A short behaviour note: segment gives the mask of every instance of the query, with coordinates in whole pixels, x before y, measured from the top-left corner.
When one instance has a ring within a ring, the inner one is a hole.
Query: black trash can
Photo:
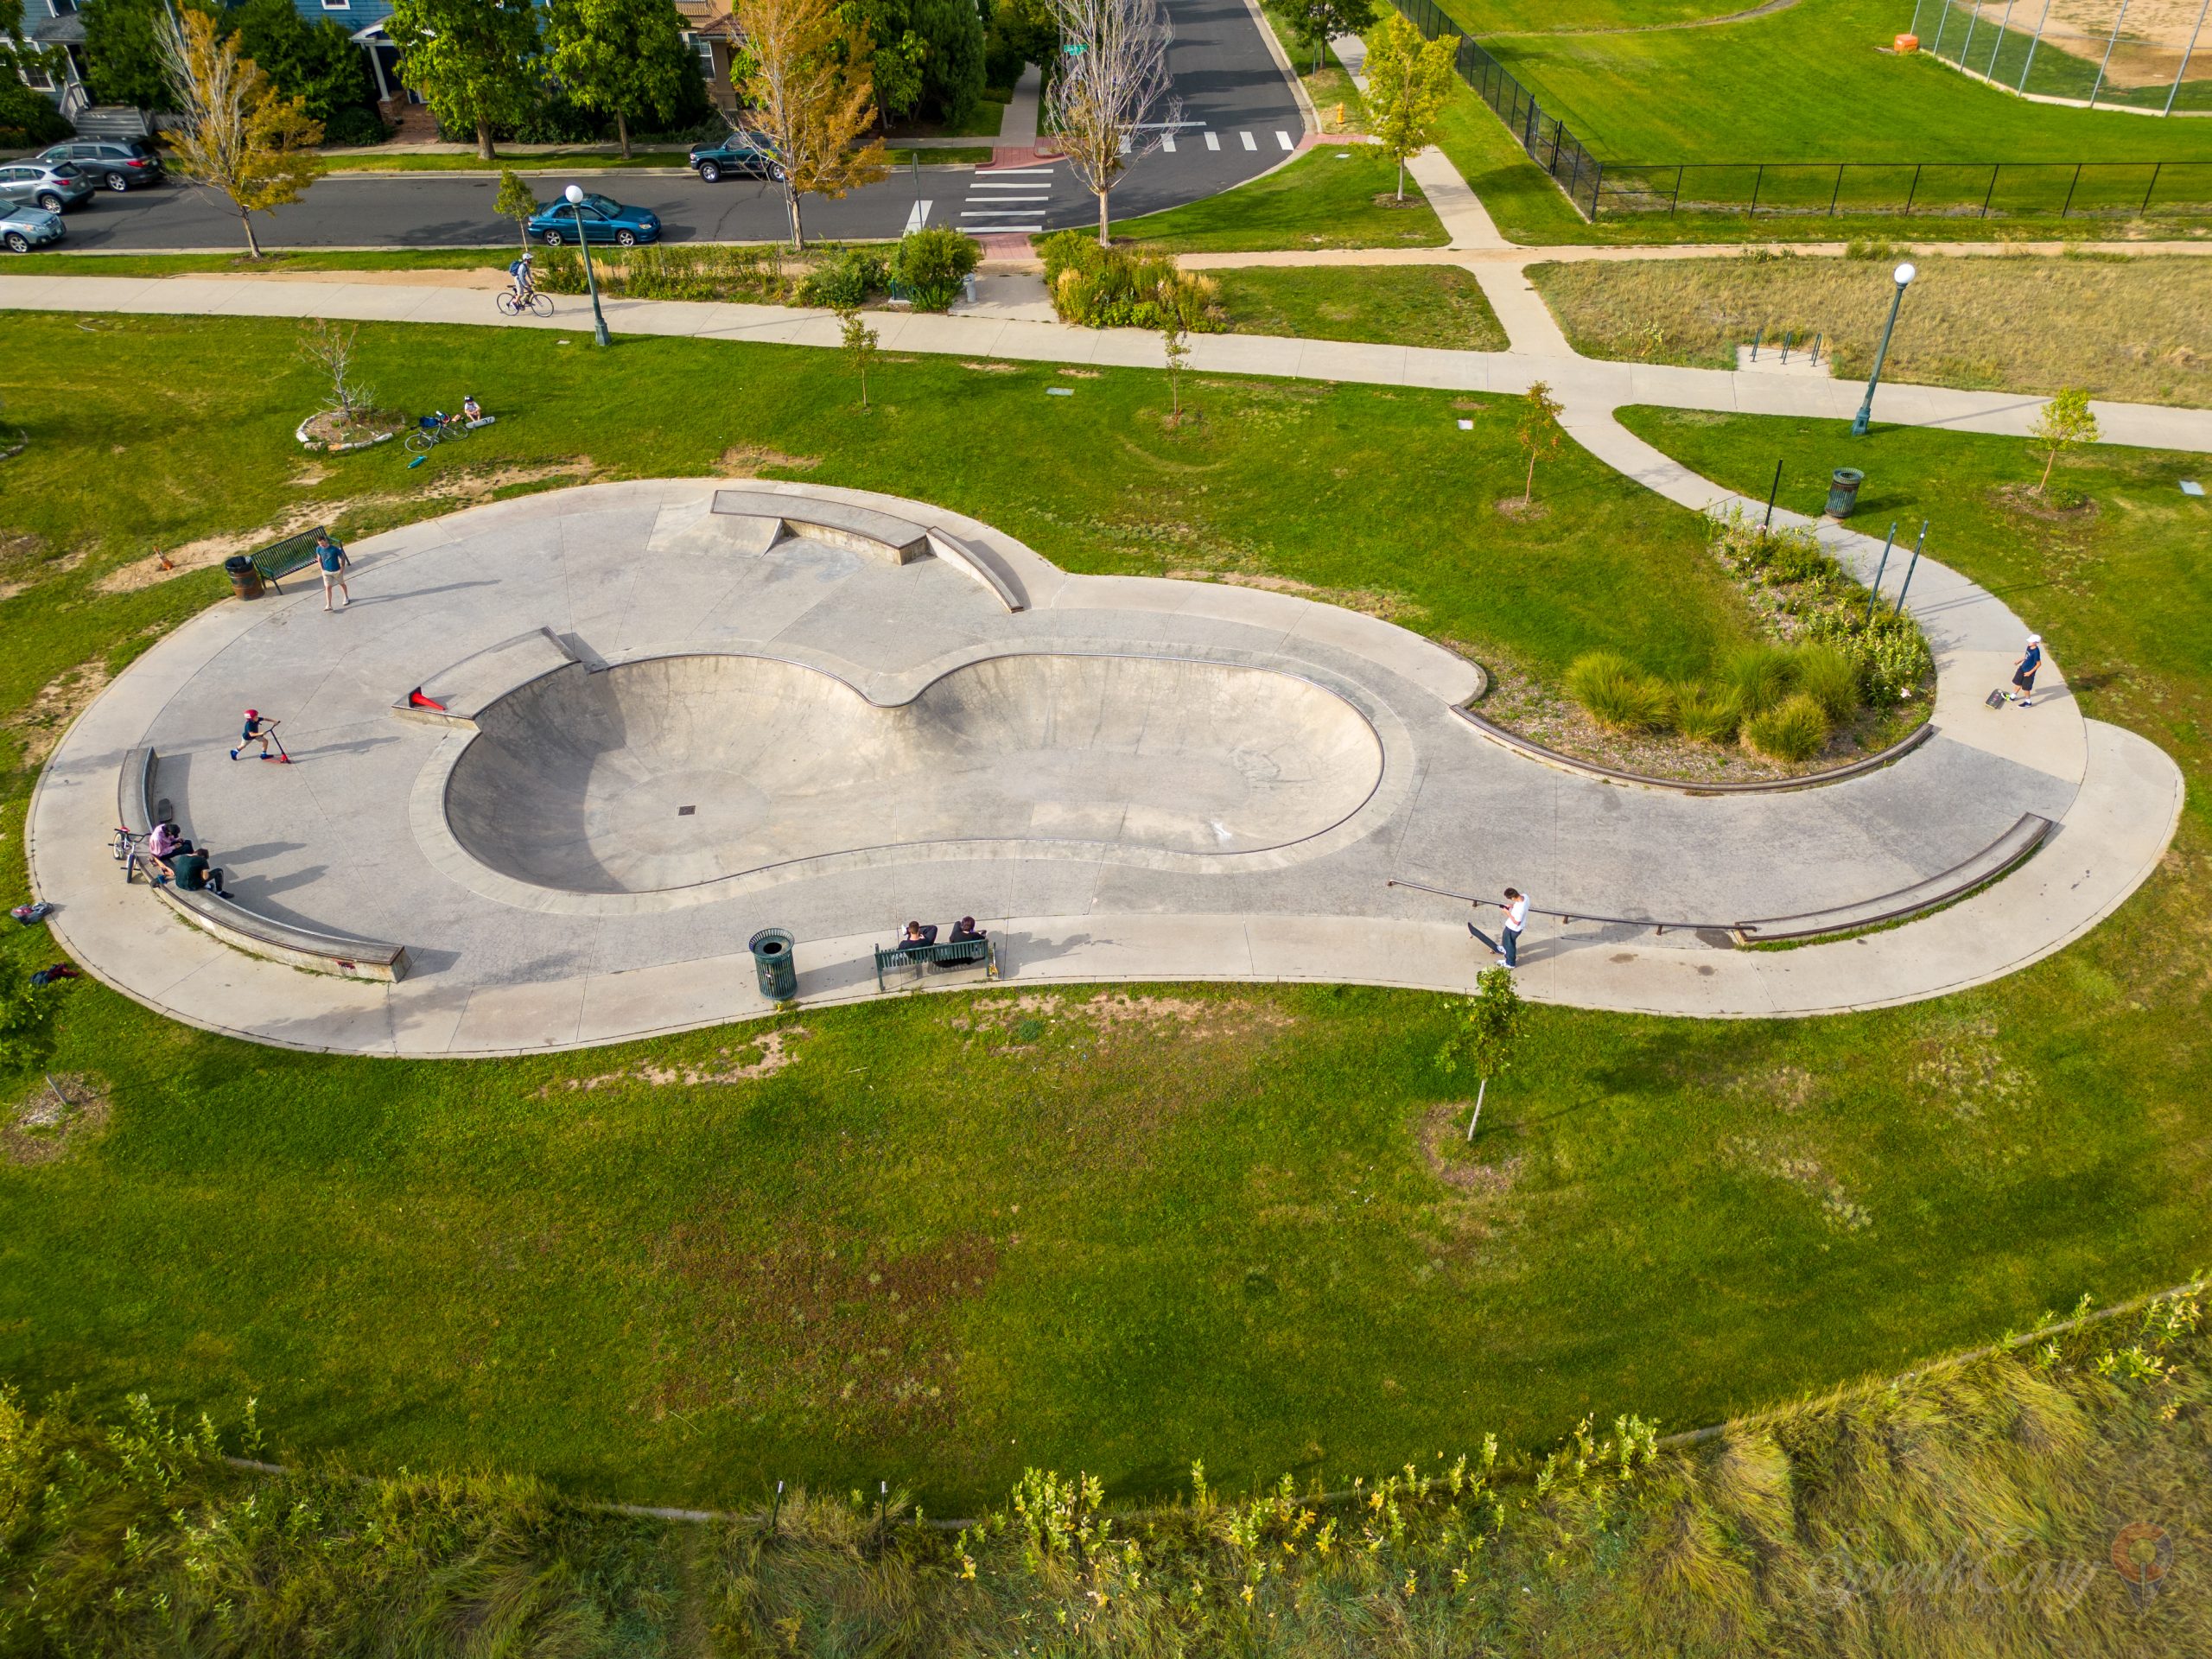
[[[1866,476],[1862,470],[1839,467],[1832,472],[1831,486],[1826,506],[1827,516],[1839,519],[1847,518],[1854,512],[1859,492]]]
[[[762,995],[772,1001],[785,1002],[796,997],[796,972],[792,936],[783,929],[767,928],[755,933],[747,943],[755,963],[758,984]]]
[[[253,600],[262,596],[264,590],[263,581],[257,567],[250,556],[233,556],[226,559],[224,567],[231,582],[235,595],[243,600]]]

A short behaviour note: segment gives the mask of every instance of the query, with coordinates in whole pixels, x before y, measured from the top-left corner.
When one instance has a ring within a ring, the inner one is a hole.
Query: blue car
[[[594,193],[573,206],[563,200],[543,209],[528,221],[528,233],[551,247],[576,243],[581,219],[584,240],[627,247],[658,241],[661,229],[660,220],[651,210],[621,205],[607,197]]]
[[[34,248],[61,240],[66,232],[60,213],[30,205],[0,201],[0,245],[16,253],[28,253]]]

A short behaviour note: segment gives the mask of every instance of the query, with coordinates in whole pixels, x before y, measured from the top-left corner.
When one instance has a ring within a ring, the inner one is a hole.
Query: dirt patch
[[[1517,498],[1503,498],[1494,501],[1494,510],[1502,516],[1518,522],[1532,522],[1548,518],[1551,509],[1547,502],[1532,499],[1525,501]]]
[[[335,410],[322,410],[309,417],[300,429],[306,442],[327,445],[349,445],[366,442],[398,432],[407,423],[404,416],[396,411],[382,410],[366,413],[350,418]]]
[[[734,1052],[727,1047],[717,1049],[715,1062],[692,1065],[661,1065],[650,1063],[586,1078],[573,1078],[546,1085],[535,1092],[537,1099],[556,1092],[589,1091],[633,1083],[653,1087],[721,1085],[760,1079],[784,1071],[798,1061],[800,1043],[810,1034],[807,1027],[795,1025],[764,1033],[753,1043]]]
[[[1370,199],[1372,205],[1382,208],[1403,211],[1422,207],[1427,205],[1424,198],[1418,194],[1409,194],[1401,200],[1394,191],[1377,194]]]
[[[960,365],[973,372],[995,374],[1006,374],[1017,372],[1020,366],[1013,363],[1001,362],[964,361]]]
[[[18,1167],[51,1163],[73,1154],[99,1137],[111,1116],[106,1083],[88,1073],[61,1073],[52,1077],[40,1077],[27,1093],[0,1116],[0,1158]]]
[[[1056,371],[1058,375],[1065,378],[1102,378],[1102,372],[1090,369],[1071,367],[1061,367]]]
[[[317,462],[309,461],[302,464],[289,481],[293,488],[310,488],[326,480],[333,474],[327,467]]]
[[[798,1409],[823,1422],[842,1439],[947,1427],[954,1422],[958,1356],[950,1344],[952,1315],[995,1281],[1001,1241],[978,1232],[963,1232],[904,1254],[888,1255],[879,1242],[830,1232],[760,1239],[733,1213],[677,1224],[653,1250],[653,1267],[686,1288],[695,1310],[690,1352],[667,1356],[645,1407],[656,1419],[706,1408]]]
[[[141,590],[174,576],[219,565],[224,559],[321,525],[338,523],[348,514],[385,512],[396,506],[432,503],[454,509],[482,505],[518,487],[561,478],[587,483],[596,468],[590,456],[581,455],[544,462],[455,468],[440,473],[407,492],[381,492],[301,504],[257,530],[210,537],[124,565],[101,577],[94,588],[105,594]]]
[[[182,273],[170,280],[283,282],[377,286],[424,287],[498,291],[512,285],[505,270],[491,267],[461,269],[356,270],[293,270],[240,269],[219,273]]]
[[[1058,992],[978,997],[969,1005],[969,1013],[952,1017],[953,1028],[965,1032],[1005,1031],[1020,1041],[1031,1041],[1042,1033],[1029,1028],[1058,1021],[1077,1021],[1098,1036],[1102,1048],[1108,1039],[1134,1034],[1153,1035],[1167,1027],[1202,1038],[1243,1033],[1258,1028],[1283,1028],[1293,1023],[1290,1016],[1270,1005],[1243,1001],[1218,1001],[1105,991],[1077,1002]]]
[[[2063,481],[2054,477],[2054,496],[2047,497],[2038,493],[2033,486],[2018,482],[2000,486],[1992,492],[1995,499],[2007,510],[2045,522],[2067,524],[2083,523],[2094,519],[2099,512],[2098,502],[2089,498],[2069,499],[2063,490]]]
[[[25,706],[7,718],[6,726],[23,745],[23,764],[33,768],[42,764],[74,719],[109,683],[111,676],[105,662],[95,660],[65,671],[44,686]]]
[[[1512,1192],[1524,1160],[1516,1154],[1495,1165],[1473,1161],[1467,1152],[1464,1125],[1474,1109],[1472,1101],[1443,1103],[1433,1107],[1422,1122],[1421,1139],[1424,1159],[1433,1177],[1460,1192],[1499,1198]]]
[[[1872,1216],[1853,1199],[1847,1189],[1828,1173],[1816,1159],[1775,1143],[1751,1136],[1732,1136],[1723,1143],[1722,1151],[1732,1160],[1788,1184],[1819,1202],[1822,1223],[1838,1231],[1855,1234],[1872,1229]]]
[[[720,466],[726,474],[740,477],[754,477],[764,467],[800,471],[810,470],[821,464],[822,457],[792,455],[764,445],[740,444],[727,448],[720,458]]]

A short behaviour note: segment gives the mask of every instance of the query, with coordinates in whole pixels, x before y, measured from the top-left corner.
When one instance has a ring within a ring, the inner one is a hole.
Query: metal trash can
[[[1839,468],[1832,472],[1831,486],[1825,510],[1827,516],[1839,519],[1847,518],[1854,512],[1859,489],[1865,479],[1863,471],[1852,468]]]
[[[259,571],[250,556],[233,556],[226,559],[224,567],[236,596],[243,600],[258,599],[264,594],[264,585]]]
[[[774,1002],[791,1001],[796,996],[796,970],[792,936],[783,929],[767,928],[755,933],[747,943],[754,961],[759,988],[763,996]]]

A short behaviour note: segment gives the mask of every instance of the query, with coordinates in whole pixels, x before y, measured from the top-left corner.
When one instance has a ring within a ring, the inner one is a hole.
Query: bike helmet
[[[246,719],[258,719],[258,710],[249,709],[245,711]]]

